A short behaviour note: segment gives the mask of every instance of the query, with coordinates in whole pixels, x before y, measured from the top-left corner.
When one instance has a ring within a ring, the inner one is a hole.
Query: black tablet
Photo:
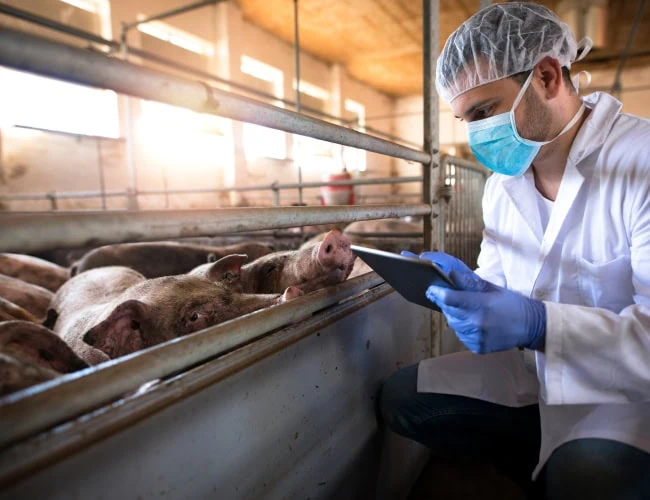
[[[351,250],[406,299],[411,302],[435,310],[440,309],[427,299],[425,293],[428,287],[433,284],[449,288],[456,288],[453,282],[438,265],[428,260],[403,256],[389,252],[353,245]]]

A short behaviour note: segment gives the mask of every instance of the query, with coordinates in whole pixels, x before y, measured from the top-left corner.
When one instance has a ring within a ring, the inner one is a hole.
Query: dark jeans
[[[392,431],[421,443],[430,448],[436,457],[458,461],[479,461],[493,464],[502,473],[521,485],[526,491],[553,500],[560,499],[650,499],[650,454],[618,442],[602,439],[581,439],[568,442],[556,449],[547,462],[535,485],[531,484],[530,477],[537,462],[540,448],[540,419],[537,405],[514,408],[466,397],[432,393],[417,393],[417,365],[412,365],[393,374],[383,386],[380,402],[382,416]]]

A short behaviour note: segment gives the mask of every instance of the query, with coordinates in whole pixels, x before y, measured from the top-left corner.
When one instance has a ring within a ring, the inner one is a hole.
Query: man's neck
[[[542,196],[554,202],[557,196],[570,151],[576,136],[591,110],[587,109],[573,127],[549,144],[546,145],[541,148],[533,164],[533,169],[535,181],[535,186]],[[566,118],[563,122],[565,125],[573,118],[580,108],[581,104],[580,100],[576,99],[572,104]],[[557,133],[565,126],[563,125]]]

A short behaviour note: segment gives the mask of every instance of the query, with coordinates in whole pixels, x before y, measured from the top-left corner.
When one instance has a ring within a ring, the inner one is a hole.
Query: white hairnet
[[[515,3],[495,4],[483,9],[467,20],[449,37],[437,62],[436,85],[439,94],[445,101],[450,102],[459,95],[476,87],[531,69],[544,57],[550,56],[558,60],[561,66],[571,67],[571,63],[584,57],[592,46],[591,40],[586,38],[578,44],[568,26],[546,7],[532,3],[516,2]],[[577,58],[578,48],[583,51]]]

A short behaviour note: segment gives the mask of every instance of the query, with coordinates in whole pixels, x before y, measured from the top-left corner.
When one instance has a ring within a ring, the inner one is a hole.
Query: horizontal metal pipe
[[[169,342],[124,357],[107,363],[50,381],[33,390],[10,395],[0,400],[2,407],[0,414],[0,448],[38,432],[92,410],[117,398],[149,381],[165,377],[250,342],[272,330],[308,318],[313,313],[378,284],[384,281],[373,272],[338,285],[317,291],[279,306],[274,306]]]
[[[105,244],[141,240],[153,240],[182,237],[213,235],[225,232],[239,232],[273,228],[277,229],[307,225],[333,223],[430,214],[430,205],[413,204],[409,205],[384,205],[305,207],[241,208],[206,210],[181,210],[84,213],[18,214],[0,214],[0,251],[8,252],[13,251],[30,252],[50,250],[56,248]]]
[[[190,194],[230,192],[295,189],[301,186],[305,188],[314,188],[332,186],[382,185],[417,182],[422,182],[422,176],[414,176],[410,177],[381,178],[373,179],[355,179],[347,181],[313,182],[298,184],[271,184],[233,187],[194,189],[138,190],[134,193],[138,195]],[[63,199],[86,198],[102,196],[125,196],[131,193],[125,190],[103,191],[54,192],[44,193],[32,193],[0,195],[0,201],[34,200],[49,199]]]
[[[170,379],[163,381],[146,392],[103,408],[65,428],[53,429],[47,433],[20,443],[0,453],[0,489],[17,482],[40,469],[65,458],[76,452],[89,446],[105,437],[137,423],[150,415],[186,398],[199,391],[222,380],[324,328],[395,291],[385,282],[363,294],[329,308],[301,322],[289,326]],[[43,438],[48,443],[43,447]]]
[[[187,108],[202,113],[208,113],[236,120],[252,123],[318,139],[421,163],[429,163],[431,154],[406,147],[375,137],[217,89],[202,82],[197,82],[164,73],[106,56],[10,29],[3,29],[0,33],[0,64],[21,70],[85,85],[109,89],[125,94]]]

